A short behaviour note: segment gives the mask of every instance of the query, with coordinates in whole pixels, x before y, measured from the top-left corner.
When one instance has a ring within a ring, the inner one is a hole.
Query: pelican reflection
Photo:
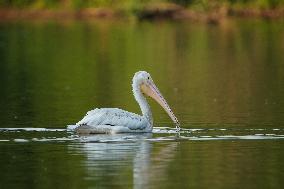
[[[176,149],[178,146],[178,142],[172,141],[168,141],[162,145],[155,145],[155,141],[153,141],[153,133],[145,133],[141,134],[131,134],[101,135],[92,135],[82,136],[83,143],[68,146],[72,151],[76,150],[76,152],[86,156],[86,160],[81,163],[87,172],[87,179],[94,182],[97,186],[117,186],[128,185],[134,188],[147,188],[151,185],[159,182],[161,178],[166,178],[167,174],[168,174],[167,169],[169,165],[174,158]]]

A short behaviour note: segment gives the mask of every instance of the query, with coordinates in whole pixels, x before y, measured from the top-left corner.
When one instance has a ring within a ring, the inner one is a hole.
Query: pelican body
[[[141,132],[152,132],[153,124],[153,119],[151,110],[149,105],[144,95],[143,94],[150,96],[160,104],[168,114],[173,121],[176,125],[177,130],[179,130],[179,123],[177,119],[174,114],[154,83],[149,73],[144,71],[140,71],[135,73],[132,84],[132,88],[134,96],[140,107],[142,115],[140,115],[120,109],[116,108],[97,108],[93,110],[87,112],[86,116],[73,127],[68,127],[68,129],[74,130],[78,133],[85,134],[114,133]]]

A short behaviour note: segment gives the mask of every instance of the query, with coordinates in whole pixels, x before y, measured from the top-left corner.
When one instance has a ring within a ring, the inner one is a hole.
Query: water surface
[[[26,22],[16,22],[0,23],[0,84],[1,88],[0,97],[0,188],[190,188],[283,188],[284,165],[284,25],[282,21],[235,20],[226,22],[218,26],[191,23],[110,21]],[[163,110],[155,102],[150,101],[155,121],[155,127],[152,134],[132,134],[80,136],[66,130],[66,125],[76,123],[89,110],[95,107],[117,107],[139,113],[139,108],[132,95],[131,88],[131,80],[134,73],[139,70],[147,70],[165,97],[181,123],[182,131],[178,134],[173,130],[174,125]]]

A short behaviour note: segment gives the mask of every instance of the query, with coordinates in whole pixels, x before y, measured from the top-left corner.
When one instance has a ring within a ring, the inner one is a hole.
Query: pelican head
[[[154,82],[151,77],[150,74],[145,71],[138,71],[140,72],[136,72],[133,78],[133,84],[137,86],[138,84],[138,89],[140,89],[142,93],[154,99],[157,103],[161,105],[166,112],[176,125],[176,128],[179,129],[179,125],[180,125],[176,117],[172,111],[164,98],[154,83]]]

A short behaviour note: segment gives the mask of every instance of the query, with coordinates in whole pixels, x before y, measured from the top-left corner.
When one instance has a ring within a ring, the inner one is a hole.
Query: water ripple
[[[152,133],[130,133],[116,134],[82,135],[78,135],[65,129],[55,128],[0,128],[0,143],[3,142],[76,142],[89,143],[87,142],[96,143],[111,143],[134,142],[143,140],[148,141],[154,142],[173,141],[199,141],[222,140],[279,140],[284,139],[284,128],[243,128],[245,129],[239,128],[230,129],[220,128],[201,129],[197,128],[191,129],[184,128],[177,132],[175,128],[167,127],[154,127]]]

